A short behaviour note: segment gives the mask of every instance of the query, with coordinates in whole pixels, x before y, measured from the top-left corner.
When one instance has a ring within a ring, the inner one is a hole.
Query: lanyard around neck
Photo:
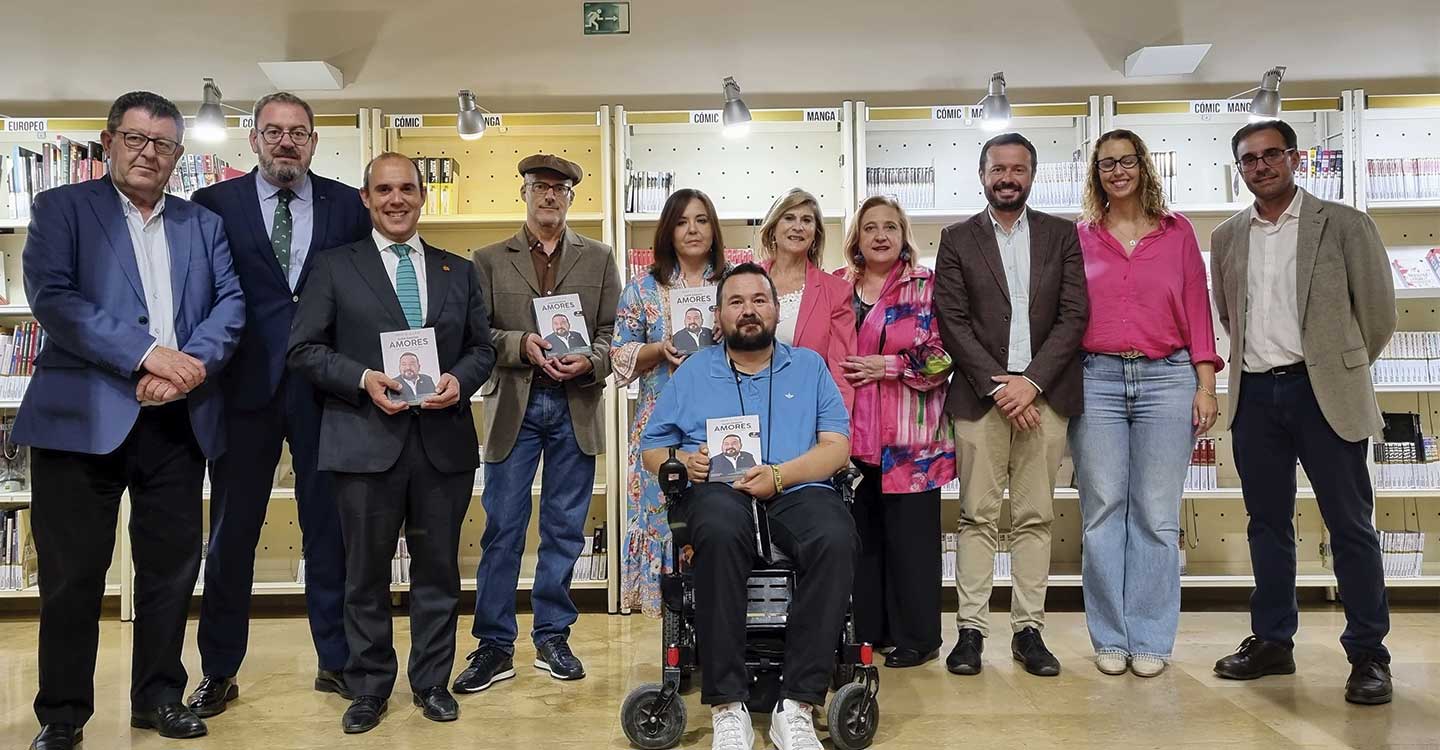
[[[765,438],[765,444],[762,462],[773,461],[770,450],[771,446],[771,436],[773,429],[773,410],[774,350],[772,346],[772,351],[766,368],[760,372],[768,371],[767,380],[767,397],[766,418],[763,430]],[[745,416],[747,412],[743,395],[740,385],[741,373],[727,354],[735,385],[740,409],[740,416]],[[754,377],[760,373],[757,373],[746,377]]]

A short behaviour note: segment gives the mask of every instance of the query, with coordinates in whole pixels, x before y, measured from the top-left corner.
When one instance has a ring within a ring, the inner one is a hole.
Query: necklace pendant
[[[1134,247],[1138,242],[1138,240],[1133,239],[1128,241],[1129,246]]]

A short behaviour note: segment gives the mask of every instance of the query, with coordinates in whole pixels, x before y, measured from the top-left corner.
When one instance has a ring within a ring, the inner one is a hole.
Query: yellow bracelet
[[[1207,389],[1202,386],[1198,386],[1197,389],[1198,391],[1218,400],[1218,398],[1215,392]]]
[[[772,477],[774,483],[775,493],[777,496],[783,494],[784,486],[780,469],[778,465],[771,465]]]

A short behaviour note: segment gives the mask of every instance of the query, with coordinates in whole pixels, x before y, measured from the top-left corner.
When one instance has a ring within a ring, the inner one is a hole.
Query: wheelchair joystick
[[[684,464],[677,458],[676,449],[673,445],[669,450],[669,456],[660,466],[657,472],[658,485],[666,499],[667,505],[676,503],[689,485],[688,473]]]

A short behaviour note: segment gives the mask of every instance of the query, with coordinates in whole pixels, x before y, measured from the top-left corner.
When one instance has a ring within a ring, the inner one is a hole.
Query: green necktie
[[[293,232],[293,221],[289,203],[296,196],[290,189],[281,189],[276,193],[277,205],[274,217],[272,231],[270,237],[274,253],[283,273],[288,279],[290,267],[291,243]]]
[[[424,322],[421,309],[419,286],[414,266],[409,256],[413,249],[408,244],[393,244],[388,248],[398,256],[398,262],[395,285],[397,296],[410,328],[421,328]]]

